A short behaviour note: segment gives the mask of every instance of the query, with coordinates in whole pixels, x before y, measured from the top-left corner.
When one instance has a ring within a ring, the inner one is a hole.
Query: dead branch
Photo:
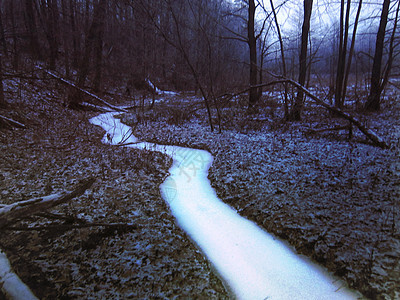
[[[128,112],[127,110],[111,104],[97,96],[97,95],[91,93],[79,87],[73,83],[63,78],[62,78],[47,70],[43,69],[43,71],[51,76],[56,79],[62,82],[63,83],[68,85],[91,97],[98,101],[104,105],[116,111],[119,111],[127,113]]]
[[[353,124],[375,145],[380,147],[384,149],[390,148],[388,144],[380,137],[374,132],[370,129],[366,128],[361,122],[354,117],[348,113],[326,103],[313,94],[306,88],[295,81],[269,72],[272,76],[279,79],[279,80],[274,81],[249,87],[235,94],[230,94],[226,101],[230,101],[234,97],[247,92],[252,88],[256,88],[269,86],[284,83],[288,83],[303,91],[305,95],[312,99],[315,103],[319,105],[324,107],[338,116],[345,119],[349,121]]]
[[[389,148],[389,145],[380,137],[374,132],[370,129],[366,128],[361,122],[347,112],[343,112],[342,110],[328,104],[323,101],[316,96],[311,93],[308,89],[296,82],[290,79],[282,79],[285,81],[301,90],[310,98],[317,104],[322,106],[326,108],[330,111],[343,118],[349,121],[353,124],[369,139],[376,145],[384,149]]]
[[[7,128],[25,128],[25,125],[19,122],[7,117],[0,115],[0,124],[1,124]]]
[[[308,131],[312,134],[325,132],[330,131],[334,131],[347,130],[348,132],[348,136],[350,140],[352,137],[352,124],[350,121],[348,125],[331,127],[331,128],[312,129],[311,129]]]
[[[59,193],[39,198],[31,199],[14,203],[0,208],[0,230],[12,224],[18,220],[32,215],[41,212],[45,211],[55,206],[65,203],[74,198],[83,194],[94,183],[95,179],[94,177],[89,177],[78,184],[72,192]]]

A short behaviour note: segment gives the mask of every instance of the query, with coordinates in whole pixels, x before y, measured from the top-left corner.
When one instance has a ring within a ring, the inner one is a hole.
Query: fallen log
[[[306,88],[298,83],[290,79],[284,79],[282,80],[300,89],[310,98],[316,103],[326,108],[330,111],[343,118],[349,121],[357,127],[366,137],[372,141],[375,145],[385,149],[389,148],[389,145],[380,137],[374,132],[370,129],[366,128],[361,122],[354,117],[348,113],[326,103],[313,94]]]
[[[47,70],[43,69],[43,71],[49,75],[65,84],[66,84],[72,87],[89,96],[93,98],[101,103],[106,106],[116,111],[126,112],[127,113],[128,111],[126,109],[113,105],[102,99],[96,95],[85,90],[79,87],[73,83]]]
[[[352,137],[352,125],[350,121],[348,125],[341,126],[337,126],[329,128],[314,129],[310,129],[309,132],[313,134],[320,133],[328,131],[334,131],[347,130],[348,132],[348,138],[351,139]]]
[[[284,83],[288,83],[303,91],[305,95],[312,99],[315,103],[324,107],[330,111],[335,113],[336,115],[349,121],[357,127],[373,144],[384,149],[390,148],[388,144],[380,137],[374,132],[370,129],[361,124],[361,122],[354,117],[348,113],[326,103],[313,94],[305,87],[301,85],[296,81],[268,72],[273,76],[279,79],[267,83],[256,85],[249,87],[237,93],[229,95],[229,97],[224,101],[229,101],[234,98],[234,97],[247,92],[253,88],[258,88],[270,86]],[[226,94],[221,97],[226,97]]]
[[[95,179],[94,177],[89,177],[89,178],[82,180],[75,188],[72,192],[66,192],[54,194],[47,196],[13,203],[9,205],[6,205],[0,208],[0,230],[16,222],[16,221],[34,214],[45,211],[53,207],[67,202],[74,198],[83,194],[94,183]]]

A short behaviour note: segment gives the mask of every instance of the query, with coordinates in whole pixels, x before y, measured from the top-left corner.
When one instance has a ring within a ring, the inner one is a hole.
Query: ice
[[[344,287],[341,281],[329,274],[325,270],[303,257],[297,254],[288,246],[250,221],[240,216],[229,206],[223,203],[216,195],[207,177],[208,170],[213,160],[211,154],[206,151],[173,146],[165,146],[148,143],[138,143],[127,146],[133,148],[148,149],[165,153],[173,158],[173,164],[170,170],[170,175],[160,187],[163,197],[167,202],[178,223],[189,235],[215,267],[221,277],[238,299],[357,299],[361,295]],[[107,132],[103,141],[112,144],[127,143],[123,139],[129,135],[129,139],[136,140],[130,133],[130,128],[113,117],[114,113],[105,113],[91,119],[91,123],[101,126]]]

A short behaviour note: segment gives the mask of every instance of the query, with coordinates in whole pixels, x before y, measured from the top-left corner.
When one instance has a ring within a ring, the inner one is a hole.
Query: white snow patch
[[[292,249],[248,220],[240,216],[230,207],[218,199],[207,177],[208,170],[213,160],[211,154],[205,151],[173,146],[163,146],[145,142],[127,146],[132,148],[147,149],[161,152],[173,157],[173,165],[169,171],[171,175],[166,180],[160,187],[164,198],[169,204],[172,212],[181,226],[199,246],[231,289],[238,299],[357,299],[361,295],[346,288],[342,282],[329,274],[320,267],[301,256],[297,255]],[[114,113],[105,113],[91,119],[91,123],[103,127],[107,133],[103,141],[112,144],[120,144],[122,139],[132,129],[113,118]]]
[[[0,286],[2,291],[8,299],[23,300],[36,300],[39,299],[35,297],[31,291],[20,279],[12,270],[9,262],[5,253],[0,250]]]

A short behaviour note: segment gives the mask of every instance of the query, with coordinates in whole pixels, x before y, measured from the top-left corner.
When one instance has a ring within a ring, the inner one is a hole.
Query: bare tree
[[[40,49],[38,36],[36,20],[34,12],[33,3],[33,1],[29,0],[25,0],[25,19],[27,30],[28,28],[30,43],[30,50],[34,58],[41,59],[42,57]]]
[[[356,38],[358,24],[361,10],[362,6],[362,0],[359,0],[359,3],[357,11],[352,35],[352,39],[348,57],[346,70],[344,79],[343,84],[343,92],[341,98],[341,100],[342,104],[345,100],[347,89],[347,85],[352,61],[354,50]]]
[[[257,85],[257,76],[258,72],[257,61],[257,40],[255,34],[255,16],[256,6],[254,0],[249,0],[248,3],[248,21],[247,19],[248,24],[247,26],[248,40],[247,40],[249,48],[250,56],[250,86],[253,86]],[[251,88],[249,92],[249,107],[253,106],[257,103],[259,99],[259,95],[256,88]]]
[[[381,81],[381,69],[383,53],[384,43],[386,28],[388,17],[389,12],[390,0],[384,0],[382,10],[379,27],[376,39],[375,53],[373,62],[371,78],[371,87],[369,96],[367,101],[365,105],[365,109],[369,111],[380,111],[380,98],[382,90]]]
[[[93,19],[86,38],[85,41],[85,48],[84,53],[82,57],[78,79],[76,84],[80,87],[83,87],[85,83],[89,70],[89,65],[91,57],[93,52],[97,50],[101,43],[99,40],[101,40],[102,26],[104,25],[105,11],[106,0],[99,0],[95,6],[93,15]]]
[[[3,8],[2,1],[0,0],[0,41],[2,45],[4,55],[7,56],[7,43],[5,37],[4,25],[3,20]]]
[[[310,27],[310,22],[312,10],[313,0],[304,0],[304,17],[302,29],[301,44],[300,54],[299,63],[300,61],[299,70],[299,76],[298,83],[303,86],[304,86],[306,80],[307,68],[307,54],[308,38]],[[289,117],[290,120],[300,120],[303,107],[304,99],[304,92],[302,89],[298,89],[296,98]]]
[[[281,32],[277,17],[276,11],[273,2],[273,0],[270,0],[270,2],[271,8],[273,13],[276,26],[280,45],[280,49],[282,62],[282,73],[285,78],[287,78],[287,72],[285,55],[283,41]],[[289,114],[288,95],[288,85],[285,81],[284,86],[284,118],[287,119],[289,118]]]
[[[349,21],[351,4],[351,0],[347,1],[346,11],[346,15],[344,17],[344,7],[345,1],[341,0],[340,19],[339,54],[337,70],[336,82],[335,97],[335,106],[342,109],[343,103],[342,94],[343,90],[344,72],[345,72],[347,49],[348,34],[349,28]],[[342,27],[344,23],[344,28]]]
[[[50,0],[46,1],[42,0],[40,3],[40,19],[44,32],[46,36],[49,47],[49,69],[55,69],[56,63],[58,56],[59,45],[58,44],[58,37],[59,29],[58,31],[59,20],[58,0]]]

